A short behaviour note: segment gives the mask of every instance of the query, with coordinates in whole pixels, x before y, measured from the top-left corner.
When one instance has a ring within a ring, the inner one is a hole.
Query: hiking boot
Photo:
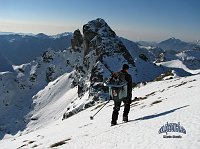
[[[111,122],[111,126],[113,126],[117,124],[116,122]]]
[[[128,116],[123,116],[123,122],[128,122]]]

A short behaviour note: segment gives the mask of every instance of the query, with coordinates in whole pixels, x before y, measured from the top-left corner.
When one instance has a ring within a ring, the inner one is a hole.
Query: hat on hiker
[[[125,70],[129,69],[129,65],[128,64],[124,64],[122,69]]]

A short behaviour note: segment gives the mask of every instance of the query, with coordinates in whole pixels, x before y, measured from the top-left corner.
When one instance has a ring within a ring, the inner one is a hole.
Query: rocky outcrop
[[[83,31],[84,37],[90,41],[97,35],[100,35],[102,37],[114,37],[112,38],[116,37],[116,34],[115,33],[108,25],[103,19],[99,18],[95,20],[89,22],[83,26]]]
[[[54,58],[55,52],[52,50],[47,50],[49,51],[45,51],[42,56],[43,60],[43,62],[48,63],[52,61],[53,61],[53,56]]]
[[[113,31],[103,19],[98,18],[98,19],[91,21],[84,25],[83,27],[84,41],[83,39],[84,45],[84,50],[86,56],[92,49],[93,49],[97,48],[102,42],[102,38],[115,38],[116,36],[115,32]]]
[[[116,53],[123,55],[124,59],[126,59],[128,63],[134,66],[134,61],[132,57],[126,48],[116,35],[115,33],[108,25],[103,19],[99,18],[95,20],[89,22],[83,26],[83,42],[84,56],[86,56],[89,52],[94,51],[96,55],[101,62],[103,61],[103,58],[101,58],[105,55],[110,56],[115,54]]]
[[[83,38],[81,33],[79,29],[78,29],[74,31],[73,38],[71,39],[71,43],[72,49],[78,50],[80,46],[81,47],[83,43]]]

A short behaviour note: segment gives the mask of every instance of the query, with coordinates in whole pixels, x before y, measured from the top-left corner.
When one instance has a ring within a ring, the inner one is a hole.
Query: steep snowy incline
[[[13,66],[15,72],[0,73],[0,95],[1,93],[0,102],[0,139],[2,139],[6,133],[14,135],[19,131],[25,130],[27,124],[30,120],[31,112],[35,107],[32,97],[47,86],[49,82],[53,81],[64,74],[67,73],[66,75],[72,73],[76,66],[83,62],[83,57],[81,52],[75,52],[69,49],[65,49],[67,50],[57,52],[51,51],[47,51],[40,57],[30,63],[24,64],[17,66]],[[71,83],[70,82],[73,78],[70,79],[66,79],[66,84],[61,84],[66,86],[67,88],[61,87],[60,93],[64,92],[69,88],[67,83]],[[48,96],[48,100],[53,100],[54,102],[56,97]],[[49,92],[48,95],[53,93],[54,91],[51,90],[52,93]],[[43,100],[47,98],[46,96]],[[36,95],[34,99],[36,99]]]
[[[200,121],[199,117],[200,113],[199,109],[200,103],[199,97],[200,79],[200,75],[189,76],[191,77],[178,78],[166,81],[152,82],[144,86],[143,85],[139,86],[133,90],[133,97],[134,101],[132,102],[129,117],[129,122],[125,124],[121,124],[123,107],[121,109],[118,121],[118,125],[110,127],[110,123],[113,104],[113,100],[95,116],[93,121],[88,118],[95,113],[100,108],[101,104],[87,109],[63,121],[59,119],[45,127],[27,134],[24,132],[20,133],[13,137],[8,135],[0,142],[1,149],[20,148],[36,148],[40,149],[45,148],[66,148],[81,149],[79,148],[88,149],[116,149],[129,148],[170,149],[184,149],[182,148],[198,149],[200,145],[200,124],[199,126]],[[166,124],[175,123],[182,126],[181,130],[185,129],[185,133],[175,132],[159,133],[160,128]],[[57,114],[57,110],[55,106],[51,106],[55,108],[50,114],[52,115]],[[167,136],[169,138],[163,138]]]
[[[54,81],[49,83],[45,88],[36,94],[33,98],[33,105],[31,106],[34,106],[33,111],[31,111],[27,117],[30,117],[30,121],[27,126],[28,129],[25,131],[31,131],[45,126],[54,121],[58,119],[62,116],[66,109],[67,105],[69,105],[71,101],[77,98],[77,89],[72,89],[71,86],[71,82],[72,82],[69,77],[71,73],[66,73]]]

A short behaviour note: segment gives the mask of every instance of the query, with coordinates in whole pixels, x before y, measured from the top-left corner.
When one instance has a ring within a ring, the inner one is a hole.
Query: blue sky
[[[48,34],[55,34],[63,32],[72,32],[77,29],[82,30],[82,26],[88,22],[97,18],[103,18],[116,33],[118,36],[122,36],[134,41],[142,40],[155,41],[161,41],[171,37],[175,37],[187,41],[192,41],[200,38],[200,0],[0,0],[0,31],[7,32],[41,33],[40,32]]]

